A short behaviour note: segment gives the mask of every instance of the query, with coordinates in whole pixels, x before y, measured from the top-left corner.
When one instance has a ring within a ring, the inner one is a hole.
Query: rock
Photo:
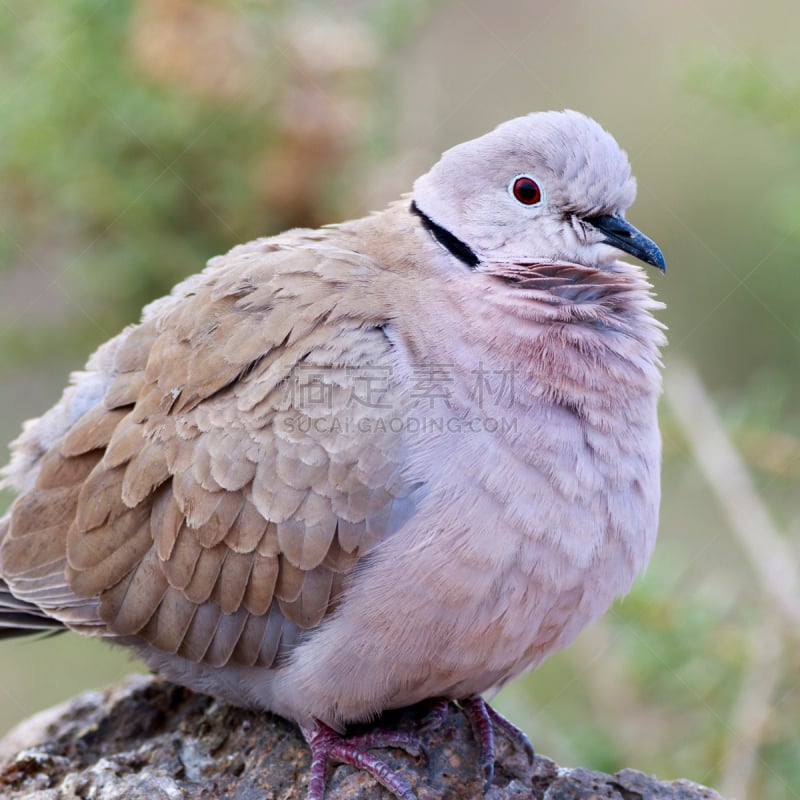
[[[89,691],[23,722],[0,742],[0,796],[6,800],[203,800],[304,800],[310,754],[296,726],[278,717],[244,710],[152,677],[134,676],[103,691]],[[533,768],[498,735],[498,760],[494,782],[486,800],[722,800],[716,792],[684,780],[664,782],[627,768],[611,776],[581,768],[566,769],[539,755]],[[458,710],[452,707],[441,727],[424,737],[428,757],[415,758],[396,750],[385,750],[385,760],[411,781],[420,800],[481,797],[474,742],[466,720]],[[370,778],[344,765],[331,770],[327,800],[385,800],[390,796]],[[411,712],[397,715],[393,723],[404,728],[414,724]]]

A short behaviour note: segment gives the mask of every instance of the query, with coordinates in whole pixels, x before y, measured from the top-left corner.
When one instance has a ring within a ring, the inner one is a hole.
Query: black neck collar
[[[471,268],[475,268],[479,262],[479,258],[469,246],[444,228],[437,224],[418,207],[415,201],[411,202],[410,211],[420,217],[425,228],[430,231],[434,238],[454,256]]]

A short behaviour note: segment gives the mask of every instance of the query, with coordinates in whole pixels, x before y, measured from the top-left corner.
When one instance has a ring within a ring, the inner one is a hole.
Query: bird
[[[654,314],[660,307],[643,266],[621,260],[627,255],[665,272],[664,254],[625,217],[637,191],[627,155],[600,124],[575,110],[526,113],[450,150],[398,200],[365,217],[316,229],[297,229],[237,246],[144,308],[141,319],[98,348],[50,410],[24,425],[3,475],[17,497],[0,523],[0,638],[65,628],[131,647],[158,673],[180,685],[297,722],[312,751],[308,800],[323,799],[330,763],[357,764],[402,800],[415,797],[408,780],[371,752],[380,747],[416,748],[416,738],[379,728],[347,738],[348,726],[375,722],[382,712],[428,702],[434,719],[449,702],[458,703],[473,723],[485,789],[492,783],[494,732],[507,736],[533,758],[530,742],[485,699],[565,646],[629,587],[651,558],[659,520],[661,443],[657,418],[665,330]]]

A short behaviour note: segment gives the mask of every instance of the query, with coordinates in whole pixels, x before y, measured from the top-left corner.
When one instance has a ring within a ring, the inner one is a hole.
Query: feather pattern
[[[348,418],[351,389],[341,365],[386,360],[392,345],[377,327],[364,326],[364,314],[337,290],[341,259],[317,242],[312,250],[270,249],[253,261],[253,245],[239,248],[147,309],[142,323],[123,332],[105,369],[106,390],[41,457],[37,488],[18,497],[12,512],[12,532],[3,545],[3,572],[16,582],[14,590],[57,617],[66,597],[78,596],[93,624],[104,625],[110,636],[136,636],[156,648],[201,663],[270,663],[289,646],[286,631],[316,627],[333,607],[334,574],[340,589],[359,557],[381,540],[364,523],[395,501],[380,485],[379,475],[395,473],[402,462],[401,439],[378,446],[342,448],[338,440],[313,422],[330,409]],[[336,537],[339,512],[359,519],[350,529],[347,554]],[[314,391],[324,393],[324,407],[315,406]],[[302,289],[309,279],[320,284],[306,295]],[[329,483],[337,468],[346,479]],[[341,346],[332,346],[332,337],[341,336]],[[262,628],[252,618],[267,617]]]
[[[318,230],[296,230],[236,247],[144,309],[142,320],[99,348],[52,409],[24,426],[4,475],[18,496],[0,529],[0,631],[37,629],[41,613],[70,628],[131,643],[162,674],[203,691],[282,714],[307,726],[317,719],[337,728],[435,695],[462,698],[498,687],[562,647],[629,587],[652,553],[658,516],[660,443],[656,413],[663,332],[651,314],[657,306],[641,269],[615,260],[621,249],[663,268],[659,249],[624,219],[636,191],[627,159],[607,132],[577,112],[530,114],[450,151],[414,185],[413,195],[374,215]],[[546,190],[540,203],[524,204],[512,189],[521,171],[535,175]]]

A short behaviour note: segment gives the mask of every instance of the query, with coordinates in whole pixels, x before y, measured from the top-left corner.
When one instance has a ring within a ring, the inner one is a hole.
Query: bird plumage
[[[599,215],[623,216],[635,193],[627,158],[602,127],[575,112],[549,112],[512,120],[482,138],[451,149],[406,198],[369,217],[313,231],[298,230],[236,247],[144,310],[142,320],[102,346],[52,409],[24,427],[5,475],[19,496],[0,526],[0,625],[12,629],[49,617],[65,626],[132,645],[164,675],[190,686],[308,724],[317,719],[337,728],[430,697],[460,698],[492,690],[541,662],[623,594],[651,555],[657,525],[660,451],[656,415],[662,330],[650,313],[656,306],[641,269],[615,260],[619,253],[588,220]],[[508,183],[522,173],[540,181],[545,199],[532,209],[516,204]],[[477,258],[473,265],[454,252],[453,241],[464,244]],[[450,241],[432,234],[431,224],[447,231]]]

